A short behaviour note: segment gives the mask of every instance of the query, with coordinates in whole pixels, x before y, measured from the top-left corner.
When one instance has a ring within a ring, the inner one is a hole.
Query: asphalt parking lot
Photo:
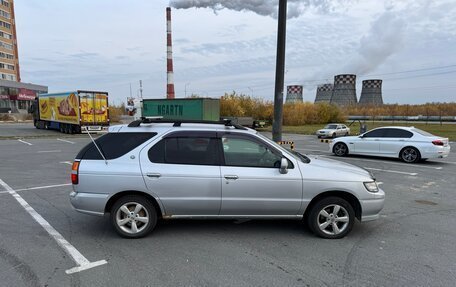
[[[44,138],[25,137],[0,140],[0,254],[0,286],[7,286],[273,286],[453,286],[456,281],[456,231],[454,227],[456,212],[456,162],[455,143],[449,157],[416,164],[406,164],[397,160],[360,157],[335,158],[328,151],[328,145],[320,142],[313,136],[284,135],[284,140],[293,140],[298,151],[344,161],[369,169],[374,173],[387,195],[385,207],[379,220],[361,224],[357,223],[351,233],[341,240],[325,240],[315,237],[297,221],[205,221],[174,220],[161,222],[153,233],[144,239],[132,240],[120,238],[110,226],[108,217],[94,217],[78,213],[71,208],[68,196],[71,191],[70,178],[71,163],[75,155],[90,139],[86,136],[63,137],[58,133],[51,132]],[[86,270],[73,269],[83,259],[100,265]],[[32,126],[26,124],[21,128],[24,134],[37,132]],[[9,134],[4,125],[0,125],[0,135]]]

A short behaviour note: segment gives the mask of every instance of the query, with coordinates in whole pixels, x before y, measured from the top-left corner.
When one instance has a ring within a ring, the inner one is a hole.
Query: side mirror
[[[282,157],[280,163],[280,167],[279,172],[282,174],[287,174],[288,172],[288,160],[286,158]]]

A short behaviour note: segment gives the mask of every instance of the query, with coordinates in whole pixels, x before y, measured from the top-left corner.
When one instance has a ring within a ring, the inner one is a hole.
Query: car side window
[[[363,137],[368,138],[377,138],[384,137],[384,129],[377,129],[366,133]]]
[[[227,136],[222,137],[223,152],[225,161],[225,165],[230,166],[252,167],[271,168],[279,168],[280,166],[281,156],[275,153],[267,146],[249,139]]]
[[[195,165],[220,165],[218,147],[219,140],[215,138],[201,137],[172,137],[170,138],[166,138],[155,144],[148,152],[149,160],[154,163],[176,164]]]
[[[386,129],[385,136],[383,137],[392,138],[411,138],[413,135],[414,134],[410,132],[405,130],[400,129],[388,128],[390,129]]]

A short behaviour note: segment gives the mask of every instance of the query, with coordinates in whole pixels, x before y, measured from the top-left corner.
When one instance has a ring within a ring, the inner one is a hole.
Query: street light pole
[[[283,97],[284,81],[285,59],[286,30],[287,6],[287,0],[279,0],[278,28],[277,41],[276,71],[275,85],[274,104],[274,111],[273,128],[272,132],[273,140],[277,142],[282,140],[283,107]]]

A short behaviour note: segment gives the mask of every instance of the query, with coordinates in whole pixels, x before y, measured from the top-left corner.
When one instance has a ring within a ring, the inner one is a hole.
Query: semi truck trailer
[[[80,133],[85,130],[94,131],[100,131],[105,127],[109,126],[110,121],[109,119],[108,92],[84,91],[79,90],[77,91],[60,93],[40,94],[36,97],[29,111],[33,116],[34,125],[38,129],[52,129],[59,130],[63,133]]]

